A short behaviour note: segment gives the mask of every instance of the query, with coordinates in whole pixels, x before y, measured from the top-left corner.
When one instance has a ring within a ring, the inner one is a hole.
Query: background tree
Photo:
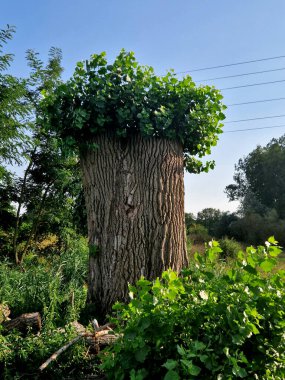
[[[61,61],[61,50],[52,47],[49,52],[49,58],[46,67],[41,59],[39,59],[38,54],[31,50],[27,51],[27,61],[31,71],[29,76],[25,81],[25,91],[24,98],[31,111],[28,119],[26,122],[26,129],[30,129],[32,133],[29,146],[24,151],[25,157],[27,162],[23,177],[16,180],[15,185],[18,190],[15,201],[16,205],[16,220],[13,237],[13,249],[16,262],[20,263],[27,252],[36,234],[49,198],[55,199],[55,192],[51,190],[60,179],[64,182],[63,175],[59,170],[63,164],[56,139],[43,132],[41,124],[42,117],[39,105],[43,95],[51,92],[60,82],[60,77],[62,72]],[[21,239],[27,240],[20,247],[18,240],[22,223],[25,223],[25,232]],[[55,206],[54,210],[59,210]]]
[[[185,213],[185,220],[186,234],[188,235],[190,233],[190,229],[193,224],[195,224],[196,220],[196,218],[193,213]]]
[[[233,223],[237,221],[239,218],[237,214],[235,213],[226,212],[222,212],[220,217],[214,226],[213,231],[213,236],[219,239],[219,238],[228,237],[233,237],[232,232],[232,227]]]
[[[24,214],[18,213],[19,218],[18,223],[18,231],[15,230],[14,239],[17,239],[14,246],[16,261],[20,264],[33,242],[43,238],[48,235],[55,234],[58,242],[58,249],[62,244],[65,230],[72,227],[73,209],[76,197],[80,190],[80,184],[79,167],[76,158],[69,157],[67,158],[62,157],[58,145],[58,141],[42,134],[38,142],[37,149],[32,152],[30,156],[30,164],[27,169],[23,178],[18,181],[18,186],[20,190],[17,202],[19,211],[19,206],[24,207]],[[23,225],[26,226],[20,237],[24,244],[19,246],[17,241]]]
[[[1,252],[9,256],[14,255],[16,263],[20,264],[28,251],[35,246],[35,242],[50,234],[55,234],[59,245],[61,246],[66,229],[74,226],[74,209],[75,199],[79,196],[81,185],[78,161],[76,157],[64,157],[59,146],[59,140],[45,132],[42,127],[43,116],[41,112],[40,102],[42,98],[52,92],[61,81],[62,68],[61,63],[62,55],[60,49],[50,48],[47,65],[42,61],[36,52],[29,49],[26,56],[30,72],[29,76],[25,78],[16,78],[3,72],[8,70],[13,58],[12,54],[3,54],[3,47],[12,37],[15,30],[10,26],[0,31],[0,76],[0,163],[1,167],[0,180],[0,213],[1,217],[0,234],[2,248]],[[23,176],[18,176],[11,173],[11,169],[6,166],[7,162],[14,165],[22,165]]]
[[[87,211],[90,252],[89,281],[89,300],[95,303],[98,315],[105,315],[117,299],[126,300],[128,296],[128,283],[133,283],[142,275],[151,280],[170,267],[179,271],[187,262],[184,213],[184,186],[183,177],[184,167],[195,173],[213,167],[212,161],[203,165],[199,158],[210,152],[211,146],[216,144],[221,128],[219,121],[224,118],[220,92],[211,87],[196,87],[189,75],[180,81],[171,72],[162,77],[157,77],[151,68],[138,65],[133,54],[122,51],[111,66],[107,63],[104,54],[93,55],[89,61],[77,65],[73,78],[45,99],[43,106],[49,115],[48,125],[64,139],[66,146],[72,149],[76,146],[79,148]]]
[[[226,193],[230,200],[240,200],[243,214],[251,211],[257,212],[264,215],[269,209],[275,209],[280,218],[285,218],[285,199],[284,195],[285,187],[285,135],[277,139],[273,139],[264,147],[259,146],[243,159],[240,159],[235,168],[234,181],[236,183],[226,186]]]
[[[30,126],[27,121],[31,113],[30,105],[26,98],[27,92],[27,83],[25,79],[15,77],[5,72],[9,69],[9,68],[13,60],[13,55],[10,53],[4,53],[4,47],[10,39],[11,40],[15,31],[15,28],[8,25],[7,28],[0,30],[0,175],[5,172],[3,165],[5,162],[12,163],[20,163],[23,150],[27,147],[29,142],[28,131]]]
[[[230,200],[238,200],[241,202],[240,213],[241,217],[232,223],[230,227],[231,234],[238,240],[255,244],[260,244],[271,235],[274,235],[281,244],[285,243],[284,235],[285,231],[285,199],[284,195],[285,187],[285,135],[277,139],[273,139],[264,147],[259,146],[243,159],[240,159],[235,168],[235,172],[234,177],[235,183],[226,187],[226,192]]]
[[[212,208],[206,208],[197,213],[197,217],[196,219],[197,223],[205,227],[211,236],[217,238],[221,238],[227,236],[231,236],[231,229],[230,229],[232,222],[236,221],[238,218],[236,214],[222,211],[218,209]]]
[[[222,213],[219,209],[211,208],[206,208],[201,211],[197,213],[197,217],[196,221],[200,224],[207,228],[209,234],[213,236],[214,236],[214,233],[215,227],[219,220],[221,219]]]

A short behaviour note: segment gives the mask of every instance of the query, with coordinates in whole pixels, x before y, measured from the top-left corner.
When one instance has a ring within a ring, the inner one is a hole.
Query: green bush
[[[190,228],[189,233],[190,239],[193,244],[208,242],[211,238],[208,232],[207,228],[200,224],[194,223],[196,224],[191,225]]]
[[[270,273],[277,261],[277,257],[281,250],[276,245],[274,238],[270,238],[265,247],[254,248],[250,246],[245,253],[239,252],[236,261],[230,270],[217,259],[221,251],[217,242],[211,242],[204,256],[195,255],[195,263],[188,269],[184,270],[181,277],[171,270],[164,272],[161,279],[151,282],[141,278],[135,286],[130,286],[130,301],[127,305],[118,303],[113,307],[116,314],[116,321],[119,325],[118,330],[123,336],[101,356],[103,362],[102,367],[109,379],[129,379],[133,380],[152,379],[174,380],[183,379],[224,379],[228,380],[241,378],[281,380],[285,378],[285,290],[284,286],[285,276],[284,271]]]
[[[232,238],[231,239],[227,238],[224,238],[219,240],[219,243],[221,250],[222,248],[221,257],[226,258],[234,258],[237,256],[238,252],[242,250],[242,245]]]

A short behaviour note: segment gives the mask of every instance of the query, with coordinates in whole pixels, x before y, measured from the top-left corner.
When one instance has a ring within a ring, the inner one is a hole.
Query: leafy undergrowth
[[[60,255],[49,257],[27,256],[22,268],[16,267],[8,262],[1,262],[0,267],[0,304],[9,305],[12,313],[10,317],[13,318],[27,312],[40,312],[43,326],[40,334],[36,334],[31,331],[25,336],[15,330],[7,335],[0,324],[0,379],[48,379],[81,378],[85,376],[98,373],[98,362],[89,354],[88,349],[82,340],[75,344],[60,356],[57,361],[52,362],[41,374],[37,368],[55,352],[78,334],[69,323],[80,319],[80,315],[84,310],[86,299],[86,285],[88,250],[86,239],[77,236],[70,241],[68,249]]]
[[[185,269],[181,277],[172,271],[164,272],[161,278],[152,283],[143,278],[134,286],[130,286],[131,301],[128,305],[118,303],[114,307],[116,314],[116,322],[120,324],[118,331],[124,335],[101,356],[103,361],[102,368],[110,379],[129,379],[133,380],[152,379],[174,380],[183,379],[270,379],[281,380],[285,378],[285,271],[272,273],[281,249],[277,247],[274,238],[270,238],[265,247],[247,248],[246,253],[239,252],[236,261],[229,270],[227,265],[223,266],[218,260],[221,250],[217,242],[212,242],[204,255],[195,255],[195,262],[189,269]]]
[[[130,286],[130,304],[115,304],[114,309],[114,320],[121,337],[115,344],[101,353],[99,358],[91,355],[83,340],[73,345],[55,360],[40,375],[38,368],[48,357],[77,335],[69,322],[80,319],[85,308],[87,253],[86,241],[73,241],[69,250],[51,261],[28,257],[22,272],[6,263],[0,264],[0,302],[10,306],[15,316],[28,311],[41,311],[43,318],[43,330],[37,335],[30,332],[26,337],[16,332],[5,334],[0,325],[0,379],[77,379],[104,374],[111,380],[148,380],[157,379],[168,380],[209,379],[227,380],[243,378],[252,379],[284,380],[285,373],[285,271],[276,270],[281,250],[271,237],[265,247],[247,248],[245,253],[239,252],[235,261],[220,260],[221,250],[217,242],[211,242],[204,254],[195,254],[190,267],[184,270],[180,277],[173,271],[164,272],[161,278],[153,282],[141,278],[135,286]]]

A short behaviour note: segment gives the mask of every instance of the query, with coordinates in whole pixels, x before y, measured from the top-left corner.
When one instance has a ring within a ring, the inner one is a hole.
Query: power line
[[[285,114],[280,114],[282,115],[278,115],[268,116],[260,117],[244,119],[229,121],[225,121],[224,124],[227,123],[233,123],[242,122],[258,120],[268,119],[275,118],[285,117]]]
[[[248,128],[247,129],[233,130],[225,131],[222,133],[231,133],[247,131],[255,130],[268,129],[277,128],[281,128],[285,127],[285,123],[284,125],[280,125],[265,127]]]
[[[285,58],[285,55],[281,55],[283,56],[278,56],[265,58],[247,61],[245,61],[233,63],[221,65],[209,67],[195,69],[178,72],[174,73],[177,74],[182,74],[186,73],[193,72],[201,71],[214,69],[226,67],[233,66],[241,65],[251,63],[265,61],[278,59]]]
[[[242,88],[255,86],[271,84],[283,82],[285,82],[285,79],[281,80],[267,82],[263,82],[251,84],[244,85],[231,87],[223,88],[219,90],[228,90]]]
[[[274,101],[285,100],[285,97],[281,97],[279,98],[275,98],[267,99],[252,101],[238,103],[228,104],[227,107],[234,106],[245,105],[259,103],[270,102]]]
[[[273,69],[268,70],[258,71],[246,73],[243,73],[234,75],[218,77],[204,79],[196,81],[195,81],[196,83],[213,80],[217,80],[231,78],[246,76],[258,74],[260,74],[272,72],[281,71],[285,70],[285,67],[281,68]]]

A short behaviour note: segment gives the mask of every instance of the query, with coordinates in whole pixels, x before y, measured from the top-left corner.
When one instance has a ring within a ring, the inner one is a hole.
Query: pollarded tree
[[[59,86],[53,95],[46,98],[43,104],[48,115],[47,126],[60,135],[69,149],[79,148],[87,211],[90,252],[89,283],[89,300],[95,304],[98,315],[105,315],[117,299],[126,300],[128,296],[128,283],[133,283],[142,275],[149,279],[154,279],[166,269],[171,268],[178,271],[187,264],[184,216],[184,167],[192,172],[206,171],[213,167],[213,162],[202,163],[199,159],[210,152],[211,147],[216,144],[222,125],[218,123],[224,118],[221,94],[211,86],[196,87],[189,75],[179,81],[172,71],[161,77],[156,76],[152,68],[138,65],[132,53],[126,53],[123,49],[112,65],[107,63],[104,53],[92,56],[86,63],[78,63],[73,77],[66,84]]]

